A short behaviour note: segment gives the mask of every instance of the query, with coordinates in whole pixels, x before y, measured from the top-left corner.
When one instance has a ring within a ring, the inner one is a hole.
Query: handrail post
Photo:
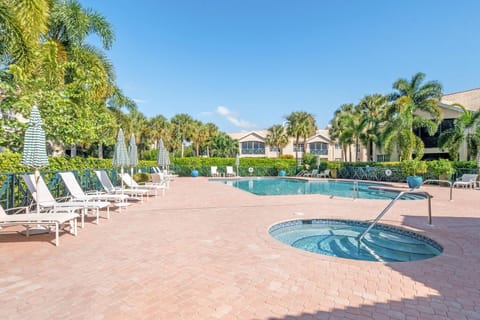
[[[432,221],[431,206],[431,198],[430,194],[427,193],[428,197],[428,218],[429,216],[428,221],[429,221],[428,224],[431,225],[432,225]]]
[[[424,191],[416,191],[413,189],[409,191],[401,191],[397,196],[397,197],[392,200],[373,221],[366,229],[364,232],[362,232],[358,238],[358,247],[360,247],[361,241],[365,236],[378,222],[390,209],[399,198],[406,194],[423,194],[427,197],[428,201],[428,221],[429,225],[432,225],[431,202],[432,197],[428,192]],[[377,189],[381,189],[383,188],[379,188]]]

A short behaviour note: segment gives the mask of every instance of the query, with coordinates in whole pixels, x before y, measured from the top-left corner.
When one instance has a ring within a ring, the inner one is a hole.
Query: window
[[[337,143],[336,145],[335,143],[335,149],[339,150],[340,149],[341,151],[342,147],[341,145]]]
[[[327,155],[328,153],[328,144],[326,143],[320,142],[317,142],[313,143],[309,143],[310,153],[317,155]]]
[[[390,161],[390,155],[377,155],[377,162],[386,162]]]
[[[280,152],[280,149],[278,147],[274,146],[270,146],[269,148],[270,152]]]
[[[252,141],[248,141],[246,142],[242,142],[241,145],[241,153],[244,154],[265,154],[265,144],[262,142]]]
[[[304,152],[304,145],[303,143],[301,144],[294,144],[294,152]]]
[[[424,144],[425,149],[426,148],[434,148],[438,147],[438,138],[440,134],[448,129],[453,128],[454,126],[454,119],[444,119],[438,127],[438,129],[436,133],[432,136],[428,135],[428,131],[426,128],[422,128],[414,129],[414,134],[421,138]]]

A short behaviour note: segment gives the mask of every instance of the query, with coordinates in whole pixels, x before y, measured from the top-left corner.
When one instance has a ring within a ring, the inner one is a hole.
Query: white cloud
[[[142,99],[132,98],[133,101],[138,104],[146,103],[149,101]]]
[[[216,113],[225,118],[232,124],[237,127],[242,128],[251,128],[256,127],[256,125],[248,121],[241,119],[238,118],[236,113],[233,112],[226,107],[224,106],[218,106],[216,109]]]

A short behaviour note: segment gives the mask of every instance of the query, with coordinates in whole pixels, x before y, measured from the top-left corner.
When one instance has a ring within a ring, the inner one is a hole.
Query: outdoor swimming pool
[[[296,248],[315,253],[348,259],[387,262],[401,262],[422,260],[434,257],[442,253],[442,247],[434,241],[417,233],[388,225],[378,224],[359,242],[357,238],[368,227],[369,223],[360,221],[329,219],[315,219],[311,220],[296,220],[284,222],[272,226],[269,230],[271,236],[284,243]]]
[[[213,179],[210,181],[218,181],[257,195],[280,195],[321,194],[338,197],[342,197],[368,199],[380,199],[387,200],[395,198],[399,192],[382,190],[377,190],[369,188],[375,186],[389,186],[382,184],[359,182],[355,185],[355,181],[336,181],[332,180],[316,181],[312,181],[299,179],[273,178],[244,178],[242,179]],[[403,195],[400,199],[409,200],[425,199],[425,197],[420,195],[411,195]]]

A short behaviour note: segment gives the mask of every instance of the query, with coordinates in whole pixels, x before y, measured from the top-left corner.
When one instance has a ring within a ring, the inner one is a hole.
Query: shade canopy
[[[128,153],[130,165],[132,167],[134,167],[138,165],[138,154],[137,147],[134,134],[132,132],[129,142],[128,149]]]
[[[168,167],[170,165],[170,161],[169,154],[165,147],[162,139],[160,137],[158,149],[157,165],[164,168]]]
[[[33,106],[30,116],[28,128],[27,128],[24,139],[24,147],[22,155],[21,164],[33,168],[37,169],[48,165],[48,159],[46,149],[46,145],[45,132],[42,126],[43,123],[37,106]]]
[[[120,128],[118,132],[115,146],[114,150],[113,163],[114,166],[124,167],[130,165],[130,162],[128,153],[124,137],[123,130]]]

